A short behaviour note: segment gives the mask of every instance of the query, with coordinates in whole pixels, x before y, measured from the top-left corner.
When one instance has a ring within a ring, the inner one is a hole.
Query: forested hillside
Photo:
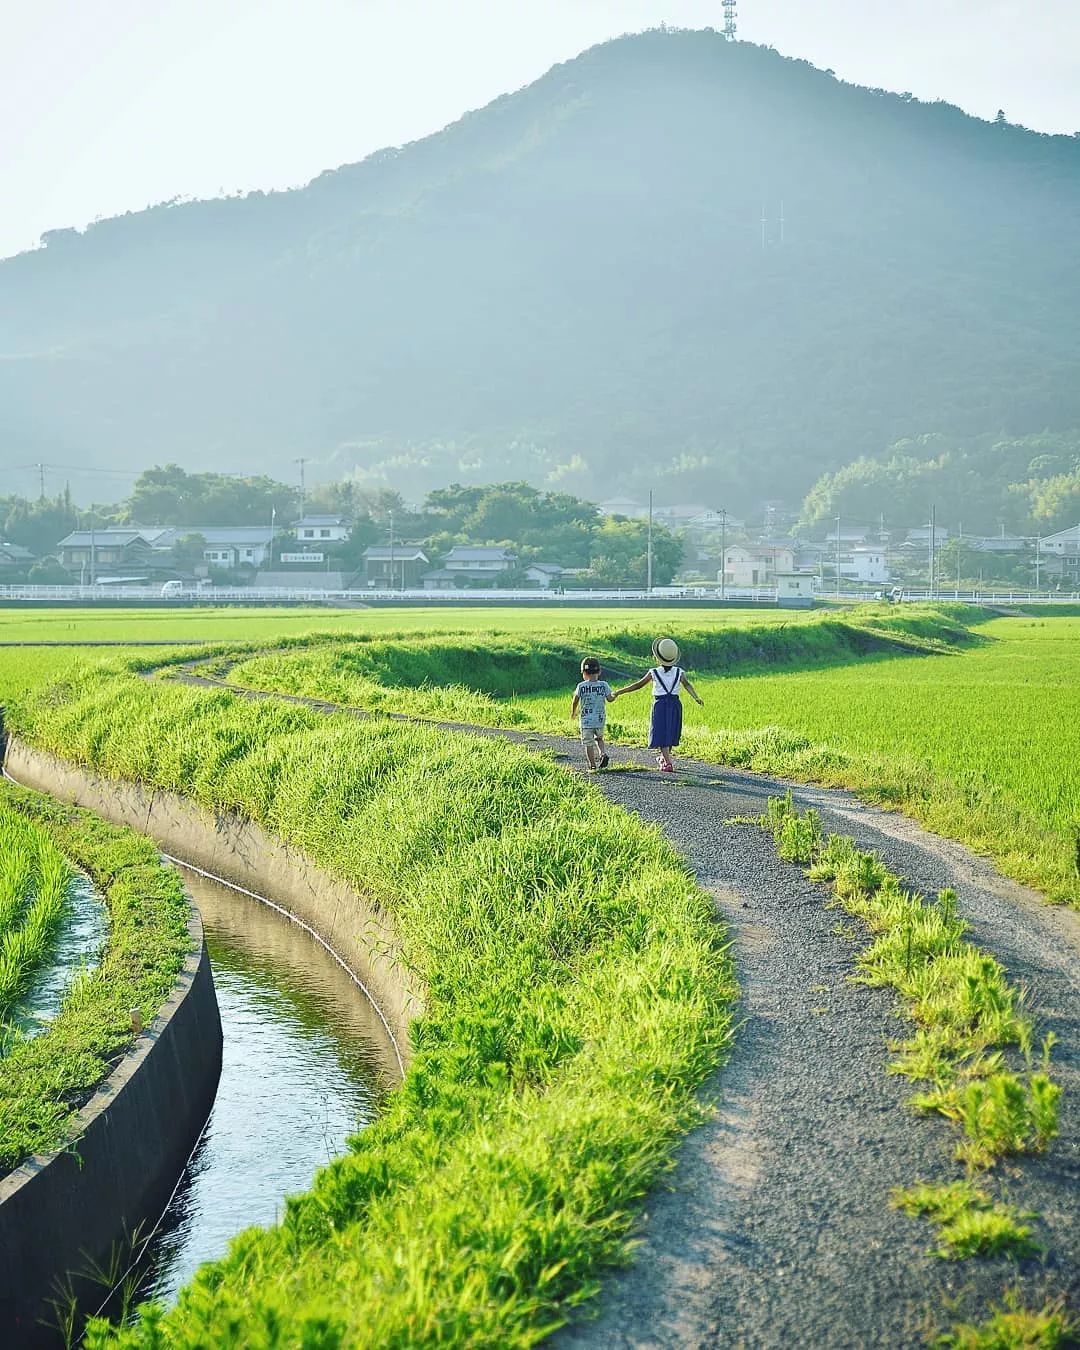
[[[1080,140],[976,121],[953,108],[845,85],[809,65],[710,33],[654,32],[602,45],[428,139],[324,175],[297,192],[167,206],[47,237],[45,248],[0,263],[0,448],[26,459],[127,466],[175,458],[190,467],[284,474],[293,455],[314,456],[323,474],[361,467],[415,496],[438,483],[520,477],[597,496],[656,485],[670,500],[704,498],[736,505],[763,494],[799,498],[821,474],[911,435],[1008,438],[1080,425]]]

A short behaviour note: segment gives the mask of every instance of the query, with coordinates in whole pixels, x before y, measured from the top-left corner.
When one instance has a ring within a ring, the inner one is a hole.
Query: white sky
[[[170,198],[294,185],[384,146],[417,138],[541,75],[549,67],[610,36],[659,24],[722,27],[721,0],[284,0],[0,0],[0,257],[33,245],[43,230],[77,224]],[[849,80],[946,99],[984,117],[1003,107],[1010,119],[1048,132],[1080,130],[1080,3],[1063,0],[740,0],[739,35],[807,59]]]

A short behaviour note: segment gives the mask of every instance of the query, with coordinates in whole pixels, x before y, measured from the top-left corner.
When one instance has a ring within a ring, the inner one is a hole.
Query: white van
[[[178,579],[167,580],[162,586],[161,591],[162,598],[176,598],[182,596],[183,592],[183,582]]]

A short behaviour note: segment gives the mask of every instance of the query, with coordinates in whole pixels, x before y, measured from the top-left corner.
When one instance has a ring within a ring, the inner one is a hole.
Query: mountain
[[[660,30],[600,45],[429,138],[320,176],[302,190],[159,207],[44,237],[44,247],[0,263],[0,446],[14,458],[128,467],[175,458],[187,467],[286,473],[294,455],[312,456],[319,477],[357,467],[414,494],[438,483],[519,477],[603,496],[655,486],[661,500],[699,497],[736,505],[761,495],[796,499],[822,473],[911,435],[1008,436],[1080,426],[1080,140],[979,121],[952,107],[853,86],[767,48],[725,42],[717,33]]]

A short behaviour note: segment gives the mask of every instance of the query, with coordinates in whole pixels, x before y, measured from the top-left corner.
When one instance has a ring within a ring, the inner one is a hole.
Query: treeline
[[[514,585],[531,563],[548,562],[583,572],[583,584],[637,586],[646,580],[648,532],[645,522],[599,516],[594,503],[567,493],[541,491],[524,482],[505,482],[481,487],[456,484],[430,492],[419,507],[408,506],[400,492],[347,480],[312,487],[305,498],[304,512],[347,516],[351,526],[348,538],[323,545],[341,571],[359,568],[366,547],[394,541],[422,545],[433,565],[455,545],[502,546],[518,555],[518,568],[499,577],[503,584]],[[276,538],[285,544],[300,510],[300,491],[268,477],[191,473],[171,463],[143,471],[128,497],[114,504],[78,510],[67,489],[57,497],[32,501],[17,497],[0,499],[5,541],[22,545],[39,558],[52,552],[63,537],[78,528],[190,526],[193,534],[176,545],[177,560],[189,564],[202,558],[198,527],[276,524]],[[658,523],[653,527],[653,580],[658,585],[670,581],[682,558],[682,543]],[[30,580],[62,580],[43,564]]]
[[[936,506],[938,519],[955,529],[961,522],[965,533],[996,533],[1002,529],[1019,534],[1049,534],[1080,522],[1080,434],[1079,430],[1006,439],[988,436],[960,439],[934,434],[898,441],[880,456],[858,458],[838,471],[821,476],[803,501],[801,525],[810,530],[823,526],[838,514],[852,521],[875,524],[883,514],[887,527],[924,525],[932,503]]]

